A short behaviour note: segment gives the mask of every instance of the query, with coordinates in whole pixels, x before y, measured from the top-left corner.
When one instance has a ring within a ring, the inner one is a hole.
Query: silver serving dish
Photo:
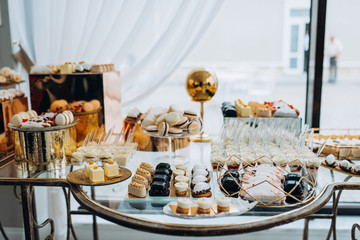
[[[67,161],[70,161],[72,153],[76,150],[76,133],[75,126],[79,121],[77,118],[73,123],[65,126],[58,126],[42,128],[22,128],[14,127],[9,124],[9,128],[13,129],[15,142],[15,148],[14,155],[16,164],[19,169],[25,171],[35,171],[60,169],[66,166]]]

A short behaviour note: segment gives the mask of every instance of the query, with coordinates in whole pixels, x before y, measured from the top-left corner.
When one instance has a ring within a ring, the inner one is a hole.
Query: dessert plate
[[[105,176],[105,181],[96,183],[91,182],[89,178],[85,176],[84,169],[79,169],[68,174],[67,178],[67,182],[79,185],[92,186],[101,186],[108,185],[121,182],[126,180],[127,179],[132,175],[131,171],[126,168],[120,167],[119,168],[119,176],[115,177],[109,178]]]
[[[233,216],[240,215],[252,209],[258,203],[256,202],[250,202],[245,200],[237,199],[231,199],[231,202],[229,212],[225,212],[217,213],[217,207],[216,203],[212,204],[210,208],[210,214],[198,214],[197,211],[198,208],[196,204],[192,205],[188,214],[182,214],[176,213],[177,203],[175,202],[171,202],[164,206],[163,211],[166,215],[182,218],[211,218],[216,217]]]
[[[360,174],[356,174],[355,172],[351,171],[352,172],[347,172],[341,169],[339,166],[333,167],[328,166],[324,160],[322,163],[321,161],[321,166],[330,170],[332,170],[348,175],[354,177],[360,177]]]

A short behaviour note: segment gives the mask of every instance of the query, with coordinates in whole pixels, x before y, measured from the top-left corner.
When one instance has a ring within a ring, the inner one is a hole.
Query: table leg
[[[356,224],[353,224],[351,231],[351,238],[352,240],[356,240],[355,233],[356,228],[358,230],[360,230],[360,226],[359,225],[355,223]]]
[[[9,240],[9,239],[5,232],[1,223],[0,221],[0,229],[1,233],[5,240]]]
[[[308,240],[308,235],[309,225],[309,221],[310,219],[309,218],[305,218],[305,224],[303,232],[303,240]]]
[[[25,236],[26,240],[31,240],[35,239],[34,230],[34,224],[32,220],[32,212],[31,189],[30,185],[22,185],[21,188],[22,205],[23,217]]]
[[[98,231],[97,224],[96,215],[93,214],[93,238],[94,240],[98,240]],[[93,186],[91,188],[91,197],[94,201],[95,199],[95,190]]]
[[[332,233],[333,235],[333,239],[336,240],[336,222],[338,210],[338,206],[342,192],[342,190],[339,190],[337,194],[337,196],[335,192],[333,194],[333,209],[332,207],[333,212],[331,224],[331,226],[330,228],[326,239],[329,240],[331,236]],[[347,176],[344,180],[344,182],[346,182],[352,178],[352,176]]]

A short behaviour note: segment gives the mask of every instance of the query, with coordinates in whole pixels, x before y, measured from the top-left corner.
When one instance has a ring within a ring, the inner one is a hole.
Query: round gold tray
[[[73,184],[89,186],[101,186],[108,185],[121,182],[127,180],[132,175],[131,171],[126,168],[120,167],[119,168],[119,176],[112,178],[107,178],[105,175],[105,180],[104,182],[94,183],[91,182],[88,177],[85,176],[84,169],[79,169],[68,174],[67,179],[68,182]]]
[[[21,132],[47,132],[61,130],[67,129],[73,127],[80,121],[79,119],[75,119],[73,123],[61,126],[56,126],[40,128],[25,128],[13,127],[10,122],[8,125],[8,127],[14,130]]]

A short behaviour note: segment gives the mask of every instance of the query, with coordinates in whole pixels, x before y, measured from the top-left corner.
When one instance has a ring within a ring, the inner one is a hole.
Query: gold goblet
[[[195,69],[191,71],[188,75],[186,79],[186,88],[188,93],[192,99],[192,101],[200,102],[201,105],[200,112],[201,117],[204,121],[204,110],[203,105],[205,101],[210,101],[217,91],[218,83],[216,75],[208,69],[199,68],[201,69]],[[201,142],[211,142],[211,137],[204,133],[204,129],[200,134],[193,137],[190,141]]]

